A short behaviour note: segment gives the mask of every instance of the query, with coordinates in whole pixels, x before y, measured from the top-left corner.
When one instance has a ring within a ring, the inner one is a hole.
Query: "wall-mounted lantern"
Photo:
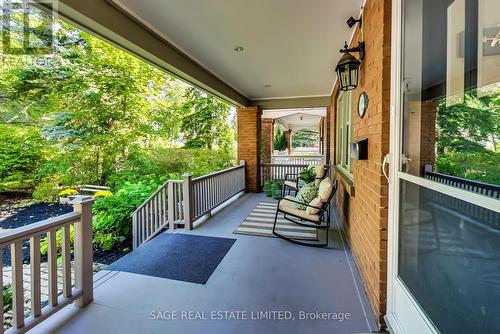
[[[346,91],[355,89],[358,85],[359,67],[361,62],[364,58],[365,44],[364,42],[359,42],[357,47],[353,48],[348,48],[347,42],[344,47],[340,52],[344,53],[338,63],[336,67],[336,71],[338,76],[341,90]],[[359,52],[359,60],[354,57],[350,52]]]
[[[365,54],[365,41],[359,42],[357,47],[352,48],[348,48],[347,42],[345,42],[344,48],[339,51],[344,54],[339,61],[337,65],[335,70],[338,76],[341,90],[346,91],[355,89],[358,85],[359,67],[364,58]],[[347,24],[351,29],[358,22],[360,28],[362,24],[362,18],[355,19],[351,17],[347,20]],[[350,52],[359,52],[359,60],[354,57]]]

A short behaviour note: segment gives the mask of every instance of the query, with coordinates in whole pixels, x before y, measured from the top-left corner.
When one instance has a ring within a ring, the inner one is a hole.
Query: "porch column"
[[[274,119],[270,118],[261,118],[261,127],[262,139],[261,143],[264,147],[261,148],[262,155],[261,158],[262,162],[266,163],[270,163],[274,148],[273,146],[274,136]]]
[[[249,192],[258,192],[260,189],[260,152],[261,116],[262,112],[258,106],[253,106],[249,107],[241,107],[237,109],[237,161],[245,160],[246,182],[246,190]]]
[[[292,130],[287,130],[285,133],[286,142],[287,142],[288,155],[291,155],[291,142]]]

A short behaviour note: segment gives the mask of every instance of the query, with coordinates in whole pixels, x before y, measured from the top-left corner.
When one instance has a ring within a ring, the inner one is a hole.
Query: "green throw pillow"
[[[312,200],[318,196],[318,186],[316,186],[314,181],[310,183],[301,188],[297,194],[296,199],[297,201],[309,204]],[[305,205],[296,203],[296,208],[302,210],[304,210],[308,207]]]

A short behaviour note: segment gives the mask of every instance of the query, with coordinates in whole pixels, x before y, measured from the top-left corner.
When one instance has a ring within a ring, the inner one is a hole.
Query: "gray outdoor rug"
[[[129,253],[106,268],[108,270],[121,271],[189,282],[201,284],[205,284],[234,243],[236,239],[214,237],[177,233],[162,233],[148,242]]]
[[[276,211],[277,202],[260,202],[245,220],[233,233],[269,237],[277,237],[272,234],[272,230]],[[276,231],[282,235],[296,239],[311,240],[317,240],[317,234],[316,229],[302,226],[293,223],[283,218],[283,214],[279,214],[277,222]]]

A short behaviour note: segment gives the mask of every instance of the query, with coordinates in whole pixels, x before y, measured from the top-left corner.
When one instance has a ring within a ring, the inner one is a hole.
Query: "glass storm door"
[[[440,333],[449,334],[472,333],[500,333],[500,0],[393,0],[392,78],[391,101],[391,154],[385,167],[389,174],[389,182],[388,303],[387,318],[389,326],[397,333]]]

